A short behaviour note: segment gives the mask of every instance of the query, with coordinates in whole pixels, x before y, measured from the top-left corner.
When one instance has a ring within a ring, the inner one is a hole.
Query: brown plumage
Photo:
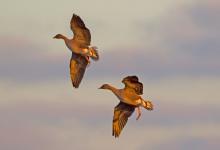
[[[125,126],[127,122],[129,117],[131,116],[135,109],[136,107],[138,115],[136,119],[138,120],[140,118],[141,114],[140,106],[141,107],[143,107],[148,110],[153,110],[153,103],[152,105],[151,101],[146,101],[139,95],[143,94],[143,84],[140,82],[139,81],[137,76],[126,76],[122,81],[125,85],[126,86],[122,89],[118,89],[108,84],[104,84],[99,88],[102,89],[106,89],[111,91],[117,96],[120,101],[118,105],[114,108],[114,113],[112,127],[112,135],[116,137],[118,137]]]
[[[77,45],[81,48],[88,48],[89,45],[90,47],[91,37],[90,30],[87,28],[81,18],[75,14],[74,13],[70,22],[70,27],[74,34],[73,40],[74,40]]]
[[[72,56],[70,62],[70,75],[73,87],[78,88],[83,77],[88,63],[86,59],[82,55],[76,54],[72,52]]]
[[[70,22],[70,27],[73,32],[74,35],[72,39],[69,39],[65,36],[61,34],[57,34],[54,38],[59,39],[63,39],[66,45],[72,52],[72,56],[70,62],[70,74],[73,86],[73,87],[78,88],[83,77],[87,66],[90,63],[89,58],[91,58],[96,61],[100,58],[99,57],[97,49],[95,46],[91,46],[90,48],[91,39],[91,35],[89,30],[85,25],[83,21],[78,15],[74,14],[73,15]]]
[[[139,83],[139,80],[137,76],[129,76],[125,77],[122,81],[125,85],[126,87],[133,88],[138,95],[142,95],[143,93],[143,85],[140,81]]]
[[[129,117],[131,116],[135,109],[135,107],[131,105],[125,104],[127,103],[120,102],[114,109],[114,113],[112,127],[112,136],[119,137],[120,134],[122,130],[125,126],[127,122]]]

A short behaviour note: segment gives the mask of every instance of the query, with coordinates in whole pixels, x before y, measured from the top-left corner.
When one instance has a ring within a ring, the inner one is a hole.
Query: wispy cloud
[[[46,79],[48,80],[55,79],[62,76],[61,75],[60,73],[68,71],[69,57],[65,58],[65,54],[58,57],[56,53],[51,53],[49,54],[47,49],[45,46],[39,45],[35,42],[22,37],[15,37],[11,36],[7,37],[8,36],[2,36],[0,41],[0,69],[1,79],[20,81],[24,82],[28,81],[32,81],[36,80],[40,81],[42,79]],[[65,60],[67,61],[62,61]]]
[[[79,149],[102,149],[107,146],[107,149],[122,147],[129,149],[142,149],[147,146],[150,149],[161,149],[160,145],[165,145],[174,142],[174,149],[188,143],[190,148],[193,145],[200,147],[196,141],[207,141],[207,143],[203,143],[204,147],[210,147],[209,143],[219,138],[219,128],[220,120],[218,119],[219,109],[219,95],[217,90],[220,87],[218,78],[214,79],[185,79],[181,78],[155,82],[144,79],[144,98],[152,99],[155,106],[155,110],[151,112],[143,110],[142,118],[137,122],[135,119],[135,114],[131,117],[119,140],[115,144],[115,140],[111,135],[111,128],[113,108],[118,102],[117,98],[111,93],[106,91],[96,89],[100,81],[88,82],[82,85],[80,89],[76,90],[72,89],[70,84],[66,81],[60,81],[58,82],[50,81],[43,83],[39,83],[34,86],[30,83],[24,84],[2,81],[0,89],[2,97],[8,97],[0,100],[0,117],[2,118],[1,129],[1,148],[20,149],[30,149],[30,147],[45,149],[59,149],[62,147],[69,149],[72,147]],[[114,85],[118,85],[119,79],[107,81]],[[126,143],[133,142],[132,146]],[[15,145],[9,144],[11,141]],[[214,143],[215,148],[218,143]],[[86,140],[87,144],[83,144]]]
[[[87,70],[85,78],[90,78],[119,76],[122,77],[128,74],[138,74],[143,76],[145,75],[150,78],[172,77],[185,76],[218,76],[220,73],[218,69],[220,63],[217,56],[218,52],[212,53],[205,52],[207,57],[200,56],[200,52],[197,57],[195,51],[178,51],[174,53],[169,53],[144,49],[133,48],[133,49],[123,49],[107,52],[100,51],[101,55],[101,61],[92,63],[91,65]],[[69,80],[69,62],[70,54],[67,49],[63,54],[59,53],[48,52],[44,47],[40,47],[29,41],[21,41],[12,38],[10,41],[12,45],[6,40],[2,42],[0,47],[5,50],[0,52],[1,63],[0,66],[2,79],[26,82],[35,81],[41,81],[57,79],[64,79]]]

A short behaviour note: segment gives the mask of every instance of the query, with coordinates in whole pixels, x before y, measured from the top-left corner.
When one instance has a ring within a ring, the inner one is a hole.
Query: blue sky
[[[11,1],[3,1],[0,7],[1,26],[0,31],[0,116],[1,120],[0,127],[0,149],[9,150],[57,150],[61,149],[94,150],[104,149],[151,150],[182,150],[189,149],[196,150],[219,149],[220,129],[219,107],[220,71],[220,62],[219,58],[220,52],[219,10],[220,4],[218,0],[183,0],[151,1],[147,0],[133,1],[103,1],[99,0],[89,1],[80,0],[72,1],[34,1],[22,0],[17,2]],[[109,83],[119,87],[123,87],[121,80],[124,76],[136,74],[144,84],[144,98],[152,100],[155,106],[155,110],[151,112],[143,110],[142,118],[138,121],[135,120],[135,115],[130,118],[119,139],[114,139],[111,135],[111,124],[114,106],[118,103],[117,98],[109,92],[96,89],[104,83]],[[98,46],[101,58],[99,62],[93,62],[87,70],[79,89],[73,89],[69,77],[69,65],[70,53],[62,42],[51,38],[56,34],[61,33],[72,37],[69,23],[72,13],[80,14],[92,34],[92,45]]]

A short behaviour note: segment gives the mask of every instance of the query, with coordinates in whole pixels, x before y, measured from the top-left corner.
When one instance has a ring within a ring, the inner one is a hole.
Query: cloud
[[[24,150],[32,148],[46,150],[50,149],[57,150],[62,148],[67,149],[72,149],[73,147],[77,149],[111,149],[115,148],[138,149],[161,149],[170,144],[175,143],[170,149],[180,147],[186,144],[190,147],[195,146],[200,148],[199,143],[203,141],[208,141],[203,143],[204,149],[210,146],[212,140],[216,146],[215,140],[219,139],[219,127],[220,121],[218,116],[219,112],[219,95],[217,89],[219,89],[219,78],[213,79],[206,78],[200,79],[194,78],[190,80],[181,78],[179,79],[161,80],[156,82],[144,79],[144,98],[152,99],[155,106],[155,110],[151,112],[143,110],[141,119],[137,122],[134,113],[121,135],[120,139],[114,139],[111,135],[111,128],[113,108],[118,102],[117,98],[113,94],[109,92],[97,89],[97,85],[103,81],[92,81],[82,85],[80,89],[74,90],[67,81],[55,81],[39,82],[34,84],[30,83],[23,84],[6,81],[1,81],[0,90],[1,99],[0,104],[0,117],[2,120],[0,126],[1,136],[0,145],[1,149],[20,149]],[[107,80],[114,85],[121,85],[118,78],[113,80]]]
[[[62,73],[68,70],[69,61],[69,57],[65,58],[65,52],[64,55],[59,55],[59,56],[55,53],[49,53],[45,45],[40,45],[35,42],[22,37],[10,36],[2,36],[0,43],[0,69],[1,79],[11,80],[18,81],[26,82],[31,81],[38,81],[46,79],[48,80],[55,79],[60,77],[65,79],[65,72],[63,75]],[[64,58],[66,61],[61,60]]]
[[[87,72],[91,73],[94,76],[125,76],[128,74],[135,74],[149,77],[154,79],[171,77],[186,76],[219,76],[220,71],[215,68],[218,68],[220,63],[216,56],[212,57],[208,56],[204,58],[205,57],[200,57],[195,55],[190,52],[178,52],[170,53],[162,52],[154,51],[156,52],[135,48],[131,50],[121,50],[104,53],[101,58],[100,62],[94,65],[92,69]],[[99,73],[96,71],[99,70]]]
[[[107,62],[115,64],[112,66],[117,66],[116,63],[121,65],[121,62],[116,60],[118,56],[122,62],[125,61],[124,66],[126,69],[134,66],[143,69],[136,71],[143,72],[151,76],[156,76],[159,74],[163,76],[177,76],[181,75],[192,76],[219,76],[219,71],[217,71],[220,63],[218,57],[220,53],[219,49],[220,47],[218,39],[220,34],[217,26],[219,26],[220,22],[217,15],[219,10],[218,7],[213,7],[219,5],[219,2],[213,1],[205,2],[204,1],[194,4],[177,6],[167,11],[163,15],[158,18],[154,18],[153,21],[145,20],[141,20],[133,25],[140,31],[136,36],[140,36],[139,38],[142,44],[142,48],[135,47],[128,49],[133,52],[128,55],[127,49],[121,53],[117,49],[117,53],[109,54],[115,56],[114,62]],[[129,58],[129,62],[125,60]]]
[[[1,141],[0,147],[3,149],[19,149],[26,150],[32,148],[35,150],[40,148],[43,150],[49,149],[57,150],[62,148],[67,149],[102,149],[104,148],[108,150],[117,148],[136,149],[143,149],[147,147],[150,149],[164,149],[164,146],[169,147],[172,142],[174,147],[182,147],[185,143],[189,147],[195,146],[197,147],[201,145],[196,141],[205,141],[208,143],[203,143],[204,149],[210,146],[208,142],[217,140],[219,137],[219,124],[211,124],[206,122],[202,123],[196,123],[192,125],[189,122],[184,124],[174,124],[169,126],[165,126],[162,124],[143,124],[142,120],[144,117],[138,122],[130,119],[129,122],[122,133],[120,139],[114,139],[111,135],[111,120],[107,121],[108,118],[99,120],[97,120],[98,126],[91,122],[87,124],[81,120],[78,120],[75,114],[67,119],[63,120],[58,116],[55,121],[49,119],[44,119],[44,114],[38,113],[39,118],[30,114],[33,118],[23,118],[20,113],[15,111],[14,114],[14,118],[8,118],[0,126],[1,135],[0,137]],[[90,113],[90,116],[96,117],[96,115]],[[105,122],[100,125],[99,122]],[[25,113],[30,113],[29,111]],[[138,138],[138,140],[134,140]]]
[[[208,2],[203,1],[195,4],[190,2],[178,3],[171,1],[165,5],[162,14],[158,9],[158,16],[151,19],[144,19],[133,14],[132,17],[126,16],[125,22],[130,19],[132,25],[127,30],[136,31],[132,36],[123,34],[123,37],[133,37],[124,39],[126,42],[133,41],[132,44],[117,44],[112,42],[111,46],[99,45],[99,41],[94,40],[93,44],[98,45],[101,58],[99,62],[93,63],[87,70],[85,77],[90,79],[99,78],[107,78],[117,76],[123,77],[128,74],[135,74],[143,76],[147,75],[148,78],[155,79],[184,76],[195,77],[205,76],[218,77],[220,73],[218,68],[220,64],[218,57],[220,54],[218,50],[220,46],[218,41],[219,37],[217,25],[219,24],[216,14],[219,3],[213,0]],[[51,40],[54,33],[50,33],[49,38],[43,34],[40,39],[38,34],[33,33],[33,39],[27,36],[16,34],[3,34],[1,37],[0,67],[1,77],[6,80],[11,80],[25,82],[41,81],[57,79],[64,79],[69,80],[69,61],[70,55],[62,41]],[[115,33],[108,29],[107,40],[102,30],[96,39],[105,39],[100,43],[105,43],[114,39],[121,42],[121,40],[115,38]],[[106,24],[113,21],[99,19]],[[65,30],[56,28],[56,32]],[[70,23],[66,19],[65,24]],[[98,20],[96,15],[93,19]],[[105,28],[101,25],[101,30]],[[143,14],[142,17],[148,17]],[[126,8],[125,12],[129,11]],[[96,24],[91,25],[95,27]]]
[[[88,67],[86,73],[85,78],[97,78],[101,77],[103,78],[115,77],[117,76],[121,78],[129,74],[135,74],[154,79],[171,77],[186,76],[218,76],[220,73],[218,69],[220,64],[216,56],[209,56],[215,54],[210,54],[205,57],[196,56],[193,52],[181,52],[169,53],[157,51],[134,48],[135,49],[128,49],[124,50],[122,49],[113,51],[105,52],[100,51],[101,59],[97,62],[92,62],[91,66]],[[11,38],[11,44],[9,44],[7,40],[1,43],[1,48],[5,50],[0,52],[1,61],[0,66],[2,79],[26,82],[41,81],[60,79],[65,79],[69,81],[69,64],[70,52],[56,53],[46,51],[45,47],[41,47],[29,41],[22,41]]]

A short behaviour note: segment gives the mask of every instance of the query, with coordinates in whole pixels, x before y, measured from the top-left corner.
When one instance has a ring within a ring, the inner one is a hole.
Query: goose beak
[[[107,84],[103,84],[102,86],[97,89],[108,89],[109,87],[109,85]]]
[[[102,85],[102,86],[97,89],[104,89],[104,85]]]
[[[123,79],[122,82],[123,83],[127,80],[125,79]]]

